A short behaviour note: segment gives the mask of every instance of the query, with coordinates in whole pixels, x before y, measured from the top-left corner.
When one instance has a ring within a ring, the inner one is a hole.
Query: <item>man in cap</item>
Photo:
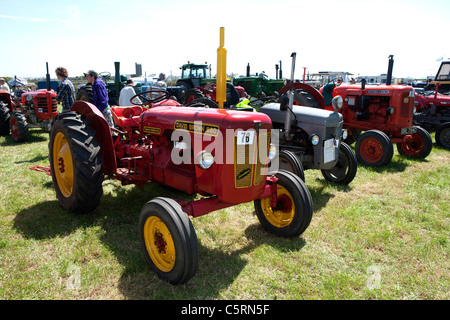
[[[5,90],[9,93],[10,93],[10,89],[8,85],[3,78],[0,78],[0,90]]]
[[[119,106],[127,106],[131,105],[130,99],[135,95],[136,95],[134,88],[133,88],[135,84],[134,83],[132,79],[128,79],[126,82],[125,86],[121,89],[119,99]],[[132,101],[136,104],[140,104],[142,103],[139,98],[136,98]]]
[[[110,127],[114,127],[114,124],[109,104],[109,98],[107,90],[102,80],[98,79],[98,75],[94,70],[90,70],[83,74],[88,82],[92,84],[93,99],[93,103],[102,113],[110,126]]]

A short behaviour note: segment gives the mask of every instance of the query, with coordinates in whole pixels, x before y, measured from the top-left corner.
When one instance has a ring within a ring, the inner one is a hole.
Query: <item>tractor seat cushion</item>
[[[139,123],[140,115],[144,112],[144,108],[140,106],[129,106],[125,107],[111,107],[112,112],[114,121],[117,126],[122,127],[139,127]]]

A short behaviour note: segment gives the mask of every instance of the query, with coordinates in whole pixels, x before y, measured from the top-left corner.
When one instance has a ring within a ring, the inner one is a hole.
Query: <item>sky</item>
[[[276,78],[275,64],[282,63],[283,76],[291,77],[291,53],[296,51],[295,78],[302,78],[305,67],[308,74],[322,71],[343,71],[352,73],[356,76],[374,76],[387,72],[388,56],[394,55],[393,76],[419,78],[435,75],[442,59],[450,61],[450,42],[446,36],[450,26],[450,0],[380,0],[376,1],[354,0],[327,0],[315,1],[293,0],[230,0],[224,1],[204,0],[142,0],[124,1],[108,0],[22,1],[0,0],[0,28],[2,32],[2,51],[0,61],[0,77],[45,77],[45,62],[49,64],[51,77],[56,78],[54,71],[59,66],[67,68],[70,76],[80,76],[90,68],[98,72],[108,71],[114,76],[114,62],[119,60],[121,74],[135,73],[135,63],[141,64],[144,73],[153,74],[180,75],[180,66],[186,62],[211,64],[214,76],[217,66],[217,50],[220,44],[220,28],[224,27],[225,34],[224,45],[227,51],[227,72],[244,75],[248,63],[252,73],[264,71],[271,78]]]

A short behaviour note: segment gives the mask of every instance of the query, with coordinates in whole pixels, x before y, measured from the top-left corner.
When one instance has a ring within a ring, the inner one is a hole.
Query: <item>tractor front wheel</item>
[[[307,228],[311,221],[313,213],[313,205],[311,196],[308,189],[303,181],[299,177],[288,171],[280,170],[275,174],[277,179],[277,201],[276,206],[272,207],[271,202],[271,196],[261,199],[254,200],[255,212],[262,226],[269,232],[276,235],[286,237],[296,237],[303,233]]]
[[[282,150],[279,154],[279,169],[285,170],[293,173],[298,176],[303,180],[301,181],[305,181],[304,169],[300,161],[296,155],[292,152],[288,150]]]
[[[71,111],[67,111],[59,114],[55,119],[50,133],[49,150],[49,154],[50,170],[55,191],[61,207],[69,211],[77,213],[88,213],[93,211],[99,204],[101,195],[103,194],[102,184],[104,177],[102,170],[101,148],[96,139],[96,132],[90,125],[83,116]]]
[[[25,116],[19,111],[14,111],[11,115],[10,120],[10,124],[11,134],[15,142],[23,142],[27,141],[28,137],[28,130],[29,130],[27,122]]]
[[[362,163],[366,165],[373,166],[383,166],[388,164],[391,160],[393,156],[393,145],[391,141],[388,136],[384,133],[380,131],[376,130],[370,130],[365,132],[357,139],[355,147],[355,151],[357,160]]]
[[[188,215],[184,212],[179,204],[174,200],[167,198],[158,197],[146,203],[140,212],[139,226],[140,240],[146,260],[153,271],[163,280],[173,284],[185,283],[194,276],[198,268],[198,243],[194,228]]]
[[[436,144],[440,146],[445,148],[450,149],[450,122],[448,122],[443,124],[436,130],[435,137]]]
[[[340,184],[345,185],[349,184],[354,178],[356,174],[357,170],[357,160],[355,155],[349,145],[343,142],[341,142],[339,150],[338,159],[336,166],[329,170],[321,170],[322,174],[326,180],[336,183]]]
[[[417,127],[417,133],[409,134],[405,137],[403,142],[397,143],[397,149],[400,154],[407,157],[424,159],[429,155],[432,149],[432,140],[428,132],[424,129],[420,127]]]

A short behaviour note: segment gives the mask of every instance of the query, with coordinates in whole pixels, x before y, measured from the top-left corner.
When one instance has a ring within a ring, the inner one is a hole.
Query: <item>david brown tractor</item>
[[[343,106],[334,99],[335,111],[317,109],[325,106],[324,99],[316,89],[308,85],[293,81],[296,54],[292,53],[291,82],[280,90],[281,103],[276,102],[266,103],[258,111],[271,117],[273,128],[280,131],[279,148],[279,167],[297,174],[304,180],[303,169],[319,169],[326,180],[340,184],[349,184],[355,177],[357,170],[357,160],[351,148],[341,140],[346,137],[346,130],[343,130],[343,116],[335,110]]]
[[[355,151],[358,161],[366,165],[383,166],[389,163],[394,155],[393,143],[397,143],[397,149],[400,154],[408,157],[424,159],[428,156],[432,148],[432,141],[428,132],[421,127],[413,125],[414,91],[411,86],[391,85],[393,62],[393,56],[389,57],[388,77],[386,85],[366,85],[364,79],[360,85],[343,85],[335,86],[332,92],[321,91],[323,95],[340,96],[343,100],[343,106],[339,111],[344,117],[344,128],[348,129],[348,137],[346,141],[350,144],[356,140]]]
[[[15,142],[23,142],[27,141],[29,128],[41,128],[48,132],[50,131],[52,120],[58,113],[56,99],[57,93],[50,88],[50,76],[48,72],[48,63],[47,66],[47,89],[41,89],[36,91],[23,93],[20,99],[12,98],[6,91],[0,90],[0,135],[7,135],[11,134]]]
[[[119,136],[112,138],[111,129],[102,115],[90,102],[76,101],[70,112],[61,113],[55,118],[50,135],[49,150],[50,170],[58,201],[64,209],[79,213],[90,213],[98,207],[102,193],[102,182],[106,176],[119,180],[124,185],[133,184],[140,187],[149,182],[157,182],[191,194],[200,194],[201,198],[193,201],[177,200],[161,197],[154,198],[143,206],[139,220],[139,236],[146,259],[151,269],[162,279],[174,284],[187,282],[196,272],[199,260],[197,238],[189,217],[198,217],[213,211],[254,200],[256,215],[264,228],[279,236],[294,237],[303,233],[310,223],[313,213],[311,196],[305,184],[298,176],[283,170],[267,173],[268,163],[276,150],[271,143],[271,120],[264,114],[219,109],[184,107],[170,100],[167,92],[151,92],[137,94],[145,104],[126,107],[111,107]],[[163,94],[159,98],[149,99],[151,93]],[[220,94],[226,89],[220,86]]]

